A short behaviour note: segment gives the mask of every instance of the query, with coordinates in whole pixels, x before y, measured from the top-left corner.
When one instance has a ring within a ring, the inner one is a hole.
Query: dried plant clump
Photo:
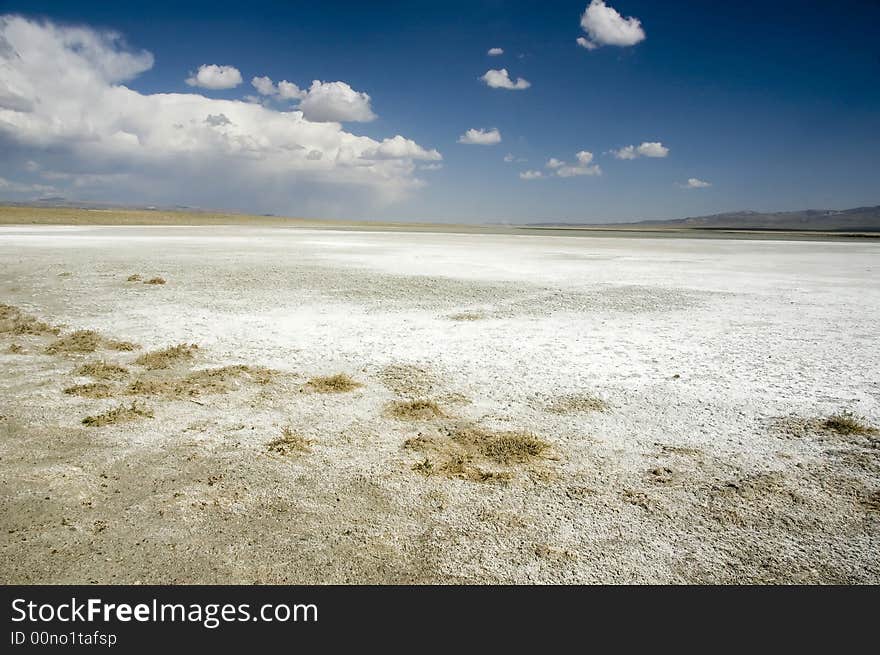
[[[555,414],[566,414],[590,412],[601,412],[608,409],[608,404],[602,399],[587,393],[563,394],[553,399],[547,407],[548,411]]]
[[[437,473],[447,477],[479,482],[506,482],[513,478],[512,465],[530,464],[544,455],[549,448],[548,444],[533,434],[521,431],[494,431],[471,425],[464,425],[441,430],[438,435],[422,435],[407,440],[404,444],[405,448],[421,453],[426,458],[413,466],[413,470],[429,475]]]
[[[218,368],[197,370],[181,378],[144,378],[133,381],[126,389],[127,395],[142,395],[159,396],[169,399],[184,399],[207,394],[226,393],[233,390],[240,382],[248,382],[264,386],[272,381],[277,372],[268,368],[243,365],[234,365]]]
[[[56,335],[60,333],[60,328],[51,325],[23,312],[16,307],[4,304],[0,304],[0,333],[23,335]]]
[[[363,385],[346,374],[342,373],[324,377],[313,377],[305,384],[314,391],[320,393],[344,393],[352,391]]]
[[[122,351],[132,351],[140,347],[136,344],[129,342],[106,339],[93,330],[77,330],[56,340],[46,348],[46,354],[68,354],[89,353],[101,348]]]
[[[166,280],[160,276],[156,276],[145,281],[144,284],[153,285],[162,285],[166,284]]]
[[[104,340],[103,344],[105,348],[112,350],[127,352],[135,351],[141,347],[139,345],[132,342],[111,340]]]
[[[544,454],[549,445],[545,442],[529,432],[511,431],[491,431],[478,428],[463,428],[454,432],[452,438],[458,442],[477,449],[486,458],[502,464],[525,463]]]
[[[418,399],[419,400],[396,401],[389,403],[386,407],[386,414],[391,417],[400,420],[429,420],[445,416],[444,412],[440,406],[432,400]]]
[[[822,427],[842,435],[867,435],[877,433],[877,429],[869,425],[849,411],[843,411],[828,417],[822,423]]]
[[[126,281],[129,282],[138,282],[143,280],[142,276],[138,274],[133,274],[129,276],[128,276]]]
[[[284,427],[281,436],[267,443],[267,449],[271,452],[285,456],[290,455],[295,453],[310,452],[310,441],[298,434],[292,431],[290,427]]]
[[[469,311],[464,311],[449,315],[448,318],[454,321],[476,321],[481,320],[486,318],[485,314],[479,312]]]
[[[46,348],[46,353],[50,354],[69,353],[86,353],[93,352],[101,346],[102,342],[102,338],[97,332],[90,330],[79,330],[71,333],[58,339]]]
[[[7,353],[12,354],[24,354],[25,350],[22,345],[15,343],[11,343],[7,349]]]
[[[185,360],[192,360],[198,348],[198,344],[190,344],[182,343],[170,347],[145,353],[135,359],[134,364],[141,366],[149,370],[165,369]]]
[[[68,387],[63,390],[63,394],[73,395],[90,398],[108,398],[113,396],[113,387],[105,383],[87,383]]]
[[[137,403],[133,403],[129,405],[119,405],[100,414],[85,417],[82,421],[82,424],[89,427],[101,427],[116,424],[129,422],[145,418],[153,418],[154,415],[151,409]]]
[[[74,374],[80,376],[104,380],[120,380],[125,378],[128,374],[128,369],[120,365],[110,362],[96,361],[98,362],[88,362],[81,365],[74,370]]]

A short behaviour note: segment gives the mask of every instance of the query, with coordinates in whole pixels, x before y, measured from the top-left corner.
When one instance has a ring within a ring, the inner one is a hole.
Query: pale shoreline
[[[376,232],[398,232],[561,236],[567,237],[724,239],[817,241],[880,240],[880,233],[864,232],[841,232],[814,230],[796,230],[654,227],[623,224],[617,225],[512,225],[366,221],[354,221],[255,215],[194,211],[143,210],[105,208],[87,209],[59,207],[0,206],[0,225],[141,226],[185,226],[192,227],[216,225],[290,228]]]

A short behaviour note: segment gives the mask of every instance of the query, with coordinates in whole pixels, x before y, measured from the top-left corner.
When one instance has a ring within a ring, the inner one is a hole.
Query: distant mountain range
[[[715,229],[809,231],[880,232],[880,205],[842,210],[807,210],[783,212],[763,212],[747,211],[733,212],[671,220],[652,220],[636,222],[604,224],[601,227],[613,228],[685,228],[710,230]],[[590,224],[582,227],[600,227]],[[550,226],[549,222],[541,226]],[[575,226],[567,222],[565,225]]]
[[[605,223],[601,224],[569,222],[546,222],[525,224],[518,227],[556,228],[657,229],[734,230],[858,232],[880,232],[880,205],[840,210],[808,210],[781,212],[767,212],[743,211],[667,220],[649,220],[634,222]],[[38,200],[23,202],[0,201],[4,205],[17,206],[95,209],[123,209],[177,211],[193,213],[211,212],[211,210],[180,205],[169,206],[121,205],[108,203],[72,201],[62,197],[46,197]],[[224,214],[237,214],[233,210]]]

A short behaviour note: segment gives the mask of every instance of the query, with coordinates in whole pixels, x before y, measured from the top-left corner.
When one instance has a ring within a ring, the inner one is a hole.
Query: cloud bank
[[[582,47],[591,50],[607,45],[622,47],[634,45],[644,40],[646,36],[639,19],[631,17],[624,18],[613,8],[605,4],[604,0],[593,0],[581,16],[581,26],[588,37],[578,37],[576,41]]]
[[[153,55],[129,48],[119,34],[32,20],[16,16],[0,16],[0,151],[0,176],[28,178],[7,183],[6,189],[45,186],[62,195],[76,191],[79,197],[115,201],[250,208],[255,211],[306,212],[347,215],[349,208],[380,207],[401,198],[424,183],[415,176],[417,161],[439,161],[441,154],[398,135],[379,141],[345,131],[337,121],[374,119],[368,96],[341,82],[313,82],[297,110],[278,111],[259,104],[180,93],[143,94],[122,84],[153,67]],[[202,84],[231,84],[230,73],[203,67],[192,78]],[[292,88],[262,77],[251,81],[258,93],[296,95]]]

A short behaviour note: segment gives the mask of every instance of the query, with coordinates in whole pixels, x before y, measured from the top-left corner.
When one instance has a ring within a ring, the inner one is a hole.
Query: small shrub
[[[267,447],[270,452],[276,453],[285,456],[297,452],[310,452],[310,442],[301,436],[293,432],[290,427],[284,427],[281,436],[267,443]]]
[[[428,420],[444,416],[444,412],[436,402],[429,400],[420,399],[422,400],[394,401],[386,405],[386,413],[393,418],[400,420]]]
[[[844,411],[833,415],[825,419],[822,424],[823,428],[830,430],[842,435],[864,435],[877,433],[877,429],[870,426],[855,416],[852,412]]]
[[[336,375],[324,377],[314,377],[307,381],[307,386],[319,393],[342,393],[349,392],[361,386],[361,383],[357,382],[346,374],[336,374]]]
[[[82,424],[89,427],[103,427],[103,426],[129,422],[143,418],[153,418],[153,411],[147,407],[133,402],[131,405],[120,405],[97,415],[87,416],[82,420]]]
[[[135,359],[134,363],[149,370],[163,369],[168,368],[181,361],[193,359],[199,345],[182,343],[170,347],[145,353]]]

